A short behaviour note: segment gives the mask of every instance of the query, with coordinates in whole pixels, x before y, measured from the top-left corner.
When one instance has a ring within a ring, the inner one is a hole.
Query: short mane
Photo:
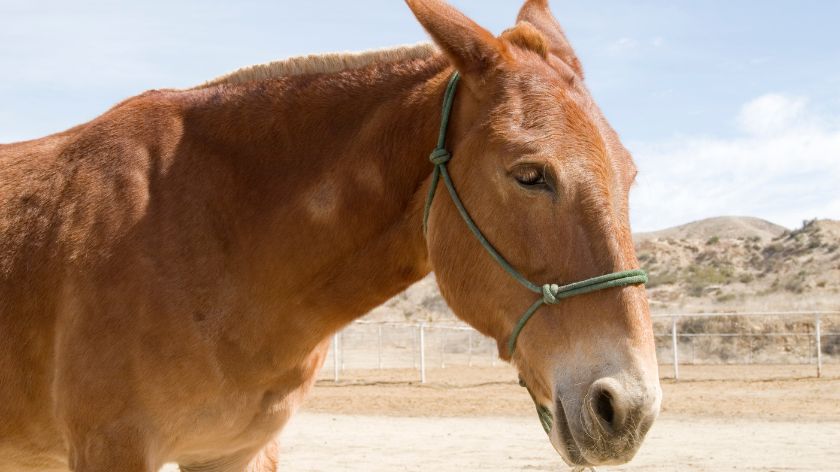
[[[390,63],[428,58],[439,51],[432,43],[421,43],[419,44],[402,46],[359,52],[330,53],[293,57],[276,61],[244,67],[206,82],[196,88],[200,88],[224,84],[237,84],[280,77],[319,73],[335,73],[343,71],[359,69],[377,63]]]

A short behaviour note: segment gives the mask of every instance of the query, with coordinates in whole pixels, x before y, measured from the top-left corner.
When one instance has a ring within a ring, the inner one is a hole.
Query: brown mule
[[[569,464],[623,463],[633,456],[659,409],[660,393],[652,332],[644,289],[634,285],[585,295],[542,308],[521,333],[512,359],[505,344],[533,294],[509,279],[469,233],[449,199],[437,198],[432,205],[427,238],[422,231],[423,206],[433,168],[427,159],[438,130],[440,105],[447,81],[456,68],[463,74],[449,129],[450,173],[474,220],[497,249],[531,281],[571,281],[636,267],[627,211],[628,193],[636,172],[631,159],[583,86],[581,65],[543,0],[526,1],[516,26],[497,38],[440,0],[408,0],[408,4],[439,47],[422,46],[357,55],[318,56],[245,69],[191,90],[152,91],[125,101],[93,121],[42,139],[0,146],[0,444],[0,471],[51,470],[153,472],[166,462],[178,462],[185,471],[276,471],[276,435],[307,393],[323,361],[329,336],[434,269],[444,297],[459,317],[498,341],[502,358],[511,360],[555,421],[550,440]]]

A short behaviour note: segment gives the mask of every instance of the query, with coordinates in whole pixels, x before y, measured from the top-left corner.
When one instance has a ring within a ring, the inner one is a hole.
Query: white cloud
[[[614,54],[626,52],[636,50],[639,46],[639,42],[632,38],[624,37],[615,41],[608,46],[608,51]]]
[[[809,112],[806,99],[773,94],[764,96],[745,104],[737,120],[745,133],[733,138],[695,137],[689,136],[658,143],[640,143],[631,147],[640,170],[639,181],[631,199],[635,230],[649,230],[667,227],[706,217],[725,215],[744,215],[760,217],[790,227],[796,226],[805,218],[840,218],[840,126]]]
[[[746,103],[742,108],[738,118],[738,123],[744,131],[752,134],[763,135],[780,132],[799,125],[806,107],[806,99],[798,97],[789,97],[779,94],[766,94]]]

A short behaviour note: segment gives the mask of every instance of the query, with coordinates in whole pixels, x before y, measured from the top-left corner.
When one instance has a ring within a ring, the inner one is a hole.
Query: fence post
[[[419,345],[420,371],[420,383],[426,383],[425,360],[425,340],[424,331],[425,325],[422,321],[419,326]]]
[[[344,331],[339,332],[339,338],[338,347],[340,351],[339,358],[341,362],[340,365],[340,369],[342,373],[345,369],[345,358],[343,350],[343,345]]]
[[[382,370],[383,366],[382,359],[382,324],[378,325],[378,351],[377,349],[378,357],[378,370]]]
[[[822,364],[821,341],[821,318],[819,314],[815,314],[815,334],[816,340],[817,362],[817,377],[820,378],[821,376]]]
[[[675,315],[672,319],[672,338],[673,358],[674,376],[675,380],[679,380],[678,350],[677,329],[677,318]]]
[[[333,350],[334,378],[334,382],[338,384],[339,378],[339,366],[338,343],[338,333],[333,335],[332,346]]]

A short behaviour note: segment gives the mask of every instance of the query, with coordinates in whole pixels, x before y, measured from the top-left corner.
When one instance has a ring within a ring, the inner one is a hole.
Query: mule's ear
[[[474,22],[459,11],[441,0],[406,0],[407,4],[418,20],[427,31],[435,42],[447,56],[459,72],[468,79],[479,79],[495,69],[506,55],[505,45],[491,33]]]
[[[518,15],[518,21],[524,21],[533,25],[542,32],[547,39],[549,44],[549,51],[571,67],[577,75],[583,78],[583,71],[580,62],[566,36],[559,24],[552,14],[549,8],[548,0],[526,0]]]

